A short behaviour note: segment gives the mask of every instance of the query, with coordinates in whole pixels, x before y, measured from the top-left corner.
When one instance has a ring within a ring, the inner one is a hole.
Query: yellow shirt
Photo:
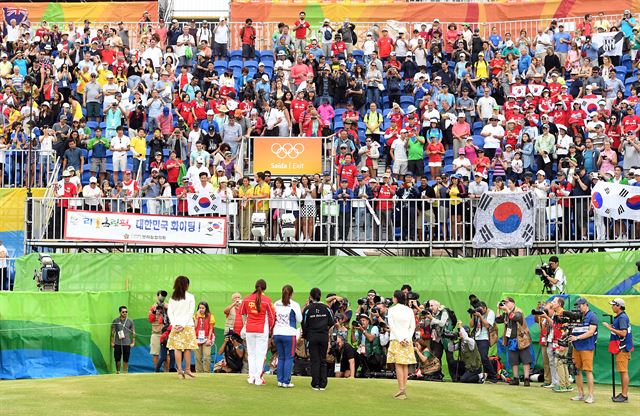
[[[86,85],[90,80],[90,71],[86,71],[88,72],[80,73],[80,75],[77,79],[77,83],[76,90],[79,94],[83,94]]]
[[[217,174],[213,174],[215,175],[211,177],[209,181],[212,185],[215,191],[217,191],[218,190],[220,186],[220,181],[224,178],[226,181],[227,179],[225,175],[221,176],[217,176]]]
[[[253,187],[253,196],[256,196],[270,198],[270,186],[265,182],[261,183],[263,184],[258,184]],[[263,200],[259,199],[254,202],[255,209],[260,211],[267,212],[269,211],[269,204],[268,200],[261,199]]]
[[[131,138],[131,147],[134,151],[134,157],[135,157],[141,160],[145,160],[146,158],[147,147],[146,138],[137,136]]]

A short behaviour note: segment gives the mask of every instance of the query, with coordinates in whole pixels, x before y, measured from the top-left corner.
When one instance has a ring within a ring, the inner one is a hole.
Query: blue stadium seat
[[[228,67],[231,68],[242,68],[244,65],[242,61],[240,60],[232,60],[228,63]]]
[[[410,105],[414,105],[415,103],[415,99],[413,96],[405,95],[400,97],[400,104],[403,105],[403,104]]]
[[[387,119],[387,115],[391,112],[391,109],[384,109],[383,112],[383,116],[386,120]]]
[[[214,69],[220,72],[220,71],[225,69],[228,67],[228,63],[227,61],[219,60],[214,63]]]
[[[479,148],[483,148],[484,146],[484,137],[479,135],[475,135],[475,133],[472,137],[473,139],[473,144]]]
[[[238,59],[242,59],[242,51],[240,50],[233,50],[229,52],[229,56],[231,60]]]
[[[447,158],[454,158],[453,150],[451,149],[449,149],[445,151],[444,157]]]
[[[353,52],[352,52],[355,59],[359,59],[357,58],[363,59],[364,57],[364,51],[360,50],[353,50]]]
[[[95,121],[87,121],[87,127],[88,127],[93,130],[99,126],[99,123]]]
[[[443,169],[443,172],[449,175],[453,173],[454,171],[453,166],[451,165],[445,165]]]
[[[626,78],[624,82],[625,85],[630,85],[638,81],[638,77],[636,76],[631,76],[627,78]]]
[[[483,122],[481,121],[476,121],[478,122],[474,122],[472,126],[472,132],[474,135],[479,134],[484,126]]]

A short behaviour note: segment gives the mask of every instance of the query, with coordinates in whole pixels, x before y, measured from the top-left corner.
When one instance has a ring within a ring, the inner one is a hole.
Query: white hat
[[[206,115],[215,115],[214,111],[210,109],[208,111],[207,109]]]
[[[110,73],[106,75],[106,78],[109,79],[115,78],[113,74],[114,73]]]
[[[562,124],[556,124],[556,126],[558,129],[562,129],[563,130],[568,131],[567,127]]]
[[[71,106],[67,103],[65,103],[64,102],[63,107],[68,108]]]
[[[64,170],[62,174],[63,177],[70,177],[71,175],[69,171],[70,170]]]
[[[613,300],[608,303],[611,305],[616,305],[619,307],[625,307],[625,301],[621,298],[614,298]]]
[[[267,81],[269,81],[269,76],[267,74],[263,74],[265,75],[262,75],[262,80]]]
[[[536,174],[537,175],[547,176],[546,175],[546,174],[544,170],[538,170]]]
[[[217,165],[216,171],[219,172],[224,171],[224,169],[220,164],[218,167]]]
[[[325,18],[323,22],[325,23],[329,23],[331,21],[327,18]]]
[[[261,61],[258,65],[258,67],[263,66],[264,66],[266,65],[262,62]]]
[[[407,131],[407,130],[403,128],[403,129],[400,130],[400,133],[406,133]]]
[[[412,113],[416,111],[418,109],[413,105],[409,105],[407,108],[407,113]]]
[[[368,168],[366,166],[362,166],[364,167],[361,167],[360,171],[368,171]]]
[[[91,178],[90,176],[89,183],[96,183],[98,182],[96,177],[95,176],[92,176]]]
[[[197,163],[204,163],[204,158],[202,157],[197,157],[196,162]]]
[[[610,169],[611,170],[608,170],[604,173],[611,176],[613,176],[611,177],[615,176],[615,175],[614,171]]]

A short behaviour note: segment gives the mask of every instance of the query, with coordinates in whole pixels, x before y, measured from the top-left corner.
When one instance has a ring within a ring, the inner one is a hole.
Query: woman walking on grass
[[[277,348],[278,356],[277,375],[278,387],[291,388],[295,386],[291,383],[291,374],[296,346],[297,325],[302,321],[302,315],[300,307],[298,303],[292,299],[293,295],[293,288],[289,285],[285,285],[282,289],[282,298],[275,303],[275,310],[276,316],[273,334],[274,342]]]
[[[407,398],[406,393],[406,385],[408,378],[408,364],[416,364],[416,360],[412,344],[412,340],[415,330],[415,320],[414,315],[411,309],[405,305],[405,293],[397,289],[393,295],[393,305],[390,307],[388,315],[388,322],[390,330],[390,346],[388,350],[387,360],[387,364],[395,363],[396,376],[399,387],[399,391],[393,396],[397,399],[403,400]]]
[[[268,347],[269,336],[275,321],[275,312],[270,298],[262,294],[266,291],[267,285],[263,279],[259,279],[256,283],[254,292],[243,300],[241,307],[240,312],[245,318],[245,324],[242,335],[246,336],[249,372],[247,383],[261,386],[265,384],[263,377],[264,364]]]
[[[185,379],[185,374],[191,378],[195,378],[190,369],[191,357],[191,350],[196,350],[198,346],[195,333],[193,317],[195,309],[195,299],[193,295],[188,292],[190,282],[186,276],[178,276],[174,283],[173,292],[168,304],[167,312],[172,326],[167,346],[168,350],[174,350],[176,365],[179,377]],[[182,364],[183,353],[185,360],[185,368],[183,371]]]

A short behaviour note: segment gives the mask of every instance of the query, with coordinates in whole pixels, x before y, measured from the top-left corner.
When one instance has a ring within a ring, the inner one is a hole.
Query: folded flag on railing
[[[636,186],[631,186],[608,182],[599,181],[592,189],[591,199],[592,205],[596,213],[600,214],[601,216],[616,219],[624,219],[640,221],[640,187]]]
[[[236,215],[237,211],[237,203],[233,202],[228,202],[222,201],[220,197],[216,195],[201,194],[192,194],[187,194],[186,198],[188,207],[188,215]]]
[[[535,237],[534,218],[537,199],[532,192],[522,193],[500,193],[490,192],[484,194],[476,206],[474,221],[476,231],[473,240],[474,248],[517,248],[532,247]]]

